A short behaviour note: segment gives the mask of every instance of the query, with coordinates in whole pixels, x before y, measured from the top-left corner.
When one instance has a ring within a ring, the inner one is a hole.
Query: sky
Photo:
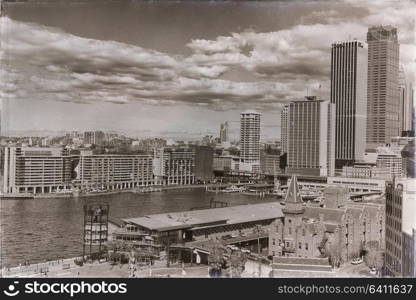
[[[7,4],[0,20],[0,52],[1,72],[0,93],[2,101],[2,134],[19,134],[68,130],[95,130],[116,131],[139,137],[199,138],[207,134],[219,135],[220,122],[229,121],[232,138],[238,138],[240,113],[246,109],[254,109],[262,113],[262,140],[280,140],[280,110],[285,103],[302,98],[308,94],[329,100],[330,46],[332,42],[356,38],[364,41],[369,25],[393,25],[399,29],[400,59],[408,80],[413,82],[416,62],[415,27],[416,1],[400,0],[291,1],[257,2],[150,1],[75,1],[33,0],[26,3]]]

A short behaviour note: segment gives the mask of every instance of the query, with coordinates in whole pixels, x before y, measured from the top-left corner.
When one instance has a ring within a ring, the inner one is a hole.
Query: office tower
[[[197,146],[195,149],[195,179],[197,182],[206,183],[214,179],[213,166],[213,155],[214,151],[212,147],[206,146]]]
[[[336,105],[335,138],[335,168],[340,169],[345,165],[351,165],[356,161],[363,160],[366,144],[366,126],[367,104],[367,44],[361,41],[353,40],[333,43],[331,47],[331,75],[330,102]]]
[[[260,113],[252,110],[248,110],[240,114],[240,160],[241,158],[240,170],[249,171],[258,171],[260,167]]]
[[[287,120],[288,127],[287,162],[286,173],[321,176],[333,176],[334,172],[334,155],[335,148],[334,142],[335,105],[327,101],[312,99],[310,100],[293,102],[288,105]]]
[[[229,128],[228,121],[224,122],[226,123],[221,123],[220,128],[220,142],[223,143],[228,142],[229,140],[229,132],[228,134]]]
[[[288,131],[287,123],[287,119],[288,105],[285,105],[282,110],[281,113],[281,152],[283,153],[287,153],[287,135],[288,137],[287,129]]]
[[[391,142],[391,138],[399,135],[399,88],[398,84],[399,66],[399,47],[397,29],[391,26],[378,26],[369,28],[367,35],[368,51],[368,101],[367,112],[368,116],[367,121],[367,148],[374,149],[378,146]]]
[[[4,154],[4,162],[3,167],[4,171],[3,182],[3,193],[18,194],[24,193],[37,194],[51,193],[64,189],[69,189],[71,185],[72,175],[72,160],[68,150],[64,148],[49,148],[27,147],[5,147]]]

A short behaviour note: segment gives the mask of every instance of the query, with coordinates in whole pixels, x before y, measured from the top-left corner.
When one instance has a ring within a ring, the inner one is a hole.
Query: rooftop
[[[282,206],[277,202],[269,202],[271,203],[266,203],[235,206],[220,208],[197,210],[182,212],[168,213],[149,215],[142,217],[123,219],[123,221],[144,227],[150,230],[163,231],[209,226],[215,223],[226,224],[235,224],[263,220],[274,219],[283,217]]]

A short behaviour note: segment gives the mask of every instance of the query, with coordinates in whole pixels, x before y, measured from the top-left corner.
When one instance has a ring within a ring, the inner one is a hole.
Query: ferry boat
[[[245,188],[241,187],[240,188],[234,185],[232,186],[227,188],[223,190],[223,192],[228,193],[241,192],[245,190],[243,189]]]

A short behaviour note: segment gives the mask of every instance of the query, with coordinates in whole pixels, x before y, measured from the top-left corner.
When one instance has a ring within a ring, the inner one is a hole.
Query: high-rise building
[[[225,143],[229,141],[229,128],[228,121],[221,123],[220,128],[220,141],[221,143]]]
[[[260,166],[260,113],[252,110],[248,110],[240,114],[240,157],[241,161],[240,166],[240,170],[247,171],[252,171],[259,170]]]
[[[286,172],[293,174],[300,174],[320,176],[333,176],[334,172],[334,137],[335,105],[328,101],[318,100],[311,98],[310,100],[293,102],[288,105],[287,120],[288,133],[287,158],[287,167]]]
[[[398,80],[399,72],[399,47],[397,29],[391,26],[377,26],[369,28],[367,35],[368,51],[368,78],[367,135],[367,148],[373,149],[380,145],[390,143],[391,138],[399,135],[400,122],[399,121],[399,84]]]
[[[287,145],[288,141],[287,140],[288,134],[287,129],[288,131],[287,122],[288,105],[285,105],[282,110],[281,113],[281,152],[283,153],[287,153]]]
[[[64,189],[70,189],[72,178],[72,161],[68,149],[62,148],[15,147],[5,147],[4,153],[3,174],[3,192],[13,194],[25,193],[36,194],[52,193]]]
[[[204,182],[202,183],[208,182],[214,178],[213,167],[213,154],[214,152],[212,147],[206,146],[197,146],[195,149],[195,180],[198,182]]]
[[[335,164],[337,169],[341,169],[345,165],[351,165],[355,162],[363,159],[366,146],[366,129],[367,107],[367,46],[365,42],[354,40],[333,43],[331,47],[331,77],[330,102],[336,105],[335,138]]]

